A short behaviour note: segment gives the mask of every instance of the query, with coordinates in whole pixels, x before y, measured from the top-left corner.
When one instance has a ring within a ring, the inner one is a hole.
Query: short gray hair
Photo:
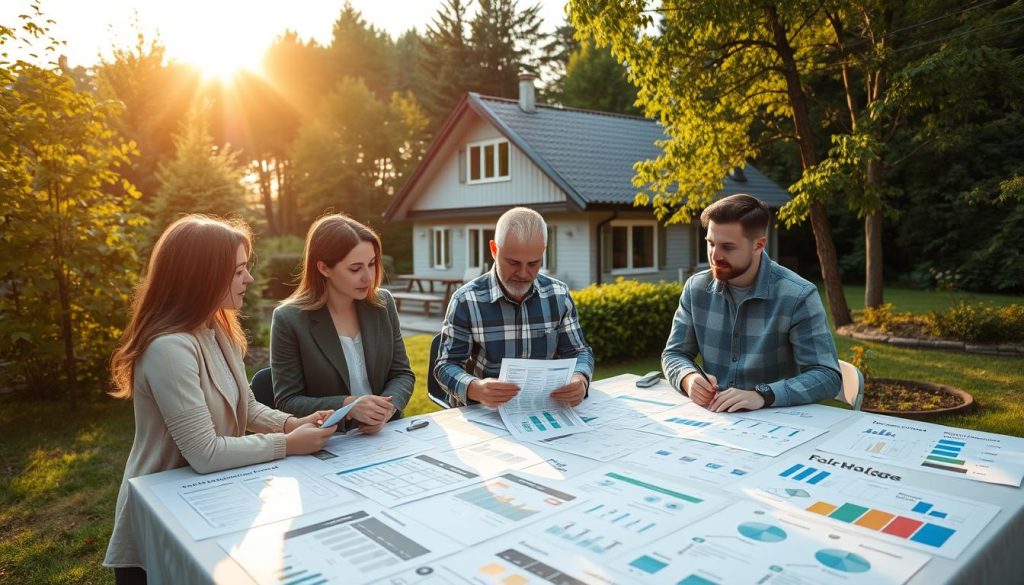
[[[547,225],[542,216],[534,210],[524,207],[515,207],[506,212],[498,219],[495,229],[495,242],[499,247],[504,245],[509,235],[514,235],[521,243],[529,242],[539,235],[543,238],[545,245],[547,244]]]

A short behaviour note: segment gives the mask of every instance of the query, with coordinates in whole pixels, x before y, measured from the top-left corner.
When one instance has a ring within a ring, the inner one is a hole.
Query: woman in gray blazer
[[[343,430],[357,424],[364,434],[377,432],[389,420],[400,417],[412,394],[415,378],[408,360],[395,304],[389,292],[379,287],[383,276],[380,239],[370,228],[344,215],[334,214],[320,218],[311,226],[306,242],[300,287],[273,313],[271,340],[271,364],[275,403],[279,409],[300,416],[322,409],[338,409],[358,399],[347,419],[340,424]]]
[[[144,541],[134,532],[128,504],[128,479],[188,465],[201,474],[295,455],[319,452],[336,428],[319,429],[319,425],[332,411],[311,412],[307,417],[297,418],[257,403],[249,387],[242,358],[247,343],[237,317],[246,289],[253,279],[247,268],[252,245],[247,225],[231,224],[201,216],[188,216],[172,224],[161,236],[153,250],[144,279],[135,294],[128,326],[112,359],[112,375],[117,388],[113,396],[134,400],[135,434],[116,505],[114,527],[103,564],[114,569],[116,584],[147,582],[139,550]]]

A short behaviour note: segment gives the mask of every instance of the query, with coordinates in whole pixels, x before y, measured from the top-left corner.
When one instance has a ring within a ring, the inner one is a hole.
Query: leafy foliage
[[[591,38],[581,43],[577,51],[572,54],[568,61],[565,76],[560,81],[560,91],[555,97],[566,106],[609,112],[638,115],[642,112],[634,105],[638,91],[628,80],[626,68],[616,60],[607,47],[597,47]]]
[[[21,60],[0,59],[0,162],[0,306],[0,361],[13,360],[29,383],[41,395],[65,394],[74,405],[81,389],[105,388],[107,359],[121,332],[132,285],[138,276],[137,239],[144,220],[132,211],[139,192],[119,175],[134,151],[133,144],[122,141],[110,127],[113,103],[98,101],[77,87],[56,62],[38,66]],[[19,30],[0,28],[0,54],[15,42],[55,44],[36,7],[34,14],[27,15]]]
[[[956,305],[943,311],[934,311],[929,314],[933,334],[942,337],[973,342],[984,342],[989,343],[1005,341],[1024,341],[1024,306],[1016,304],[1002,307],[992,307],[983,303],[973,304],[962,301]]]
[[[661,354],[671,329],[672,321],[682,290],[679,283],[643,283],[618,277],[615,282],[589,286],[573,293],[573,300],[576,306],[587,343],[591,346],[598,364],[623,360],[641,356]]]

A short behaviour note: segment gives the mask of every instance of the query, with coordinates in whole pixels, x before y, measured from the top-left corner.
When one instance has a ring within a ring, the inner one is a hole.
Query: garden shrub
[[[612,362],[643,356],[660,355],[666,343],[682,290],[679,283],[644,283],[620,278],[613,283],[594,285],[572,293],[587,343],[591,346],[597,363]]]
[[[302,253],[277,253],[261,261],[259,267],[259,279],[263,293],[263,297],[277,300],[285,298],[293,292],[298,284],[303,257]]]
[[[929,330],[927,317],[917,316],[910,313],[898,313],[894,311],[892,303],[886,303],[877,308],[865,307],[863,311],[862,322],[890,334],[914,335],[919,331]]]
[[[1014,304],[1002,307],[993,307],[983,303],[973,304],[961,300],[958,304],[944,311],[932,311],[928,317],[932,334],[941,337],[972,342],[994,343],[1013,341],[1024,341],[1024,306]]]

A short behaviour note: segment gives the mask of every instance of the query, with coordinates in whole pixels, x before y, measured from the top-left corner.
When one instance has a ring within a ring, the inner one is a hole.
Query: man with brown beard
[[[770,259],[765,251],[770,212],[763,202],[749,195],[737,194],[715,202],[701,213],[701,223],[707,230],[707,247],[710,269],[694,274],[685,283],[668,342],[662,356],[662,365],[668,381],[697,403],[715,412],[733,412],[767,407],[805,404],[836,396],[841,386],[837,352],[816,286]],[[703,371],[693,361],[700,353],[705,367]]]

